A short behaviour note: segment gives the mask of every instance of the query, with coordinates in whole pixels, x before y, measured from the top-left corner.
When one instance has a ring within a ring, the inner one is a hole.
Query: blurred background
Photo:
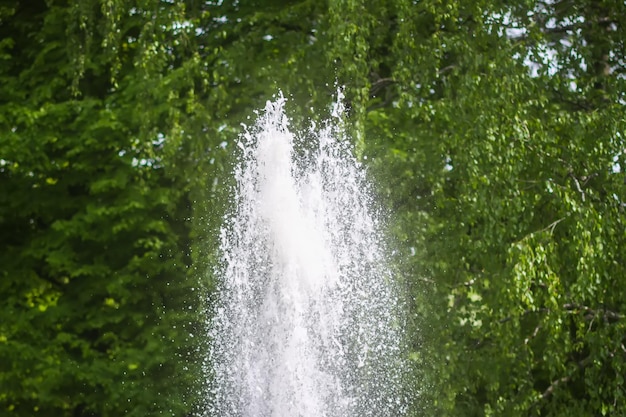
[[[293,0],[188,1],[168,0],[0,1],[0,416],[28,417],[190,416],[203,413],[206,360],[205,312],[211,301],[221,218],[228,209],[232,167],[242,123],[253,124],[257,110],[281,90],[288,99],[287,110],[297,131],[327,118],[339,84],[344,87],[348,112],[346,128],[377,192],[379,206],[388,213],[387,230],[395,271],[403,290],[408,316],[406,328],[414,374],[407,382],[421,393],[411,413],[416,416],[617,416],[626,410],[626,273],[625,82],[626,4],[619,0]]]

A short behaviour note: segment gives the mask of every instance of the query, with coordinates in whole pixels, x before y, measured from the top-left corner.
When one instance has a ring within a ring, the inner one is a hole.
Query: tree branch
[[[602,318],[606,321],[611,321],[615,322],[624,318],[623,314],[613,311],[605,309],[597,309],[595,310],[587,306],[576,304],[571,303],[563,304],[563,308],[568,311],[574,312],[580,312],[584,313],[585,319],[590,320],[598,316]]]
[[[571,171],[568,174],[573,181],[575,185],[576,190],[581,194],[582,202],[585,202],[586,198],[585,192],[583,191],[581,186],[576,176],[575,177]]]
[[[571,375],[567,375],[556,380],[551,383],[548,387],[543,393],[541,397],[544,400],[550,397],[558,386],[564,383],[566,383],[571,379]],[[588,366],[591,361],[591,356],[588,357],[578,362],[577,363],[578,369],[581,370]]]
[[[394,84],[397,82],[392,78],[389,77],[385,78],[380,78],[373,82],[370,87],[369,93],[370,97],[374,97],[377,96],[380,91],[384,89],[390,85]]]

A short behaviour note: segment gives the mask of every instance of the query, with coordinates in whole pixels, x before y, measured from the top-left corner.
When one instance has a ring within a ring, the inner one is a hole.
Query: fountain
[[[237,184],[233,191],[233,210],[226,218],[221,233],[222,264],[217,270],[220,280],[210,328],[211,350],[209,359],[211,379],[207,415],[225,417],[376,417],[407,415],[407,403],[401,385],[403,364],[401,351],[402,321],[391,274],[386,261],[377,218],[362,167],[352,155],[350,143],[342,138],[341,122],[343,110],[340,98],[334,108],[331,120],[320,128],[313,127],[303,135],[294,135],[289,129],[289,121],[284,111],[285,98],[268,103],[255,125],[239,138],[241,154],[235,174]]]

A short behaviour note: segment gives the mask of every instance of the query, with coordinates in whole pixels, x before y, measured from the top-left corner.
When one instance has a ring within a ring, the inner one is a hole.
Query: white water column
[[[393,278],[388,269],[377,222],[363,169],[351,153],[351,146],[340,134],[341,103],[337,105],[330,122],[320,129],[312,128],[300,137],[291,133],[284,110],[285,98],[268,103],[255,125],[240,137],[241,156],[235,174],[237,186],[233,191],[233,210],[225,220],[221,236],[222,265],[218,269],[219,293],[210,328],[212,344],[209,362],[211,367],[210,406],[206,415],[224,417],[395,417],[404,415],[407,404],[401,393],[402,361],[401,353],[402,323],[393,286]]]

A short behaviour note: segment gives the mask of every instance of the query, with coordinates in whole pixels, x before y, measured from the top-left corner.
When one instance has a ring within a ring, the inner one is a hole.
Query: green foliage
[[[393,54],[385,58],[393,77],[387,84],[388,106],[368,112],[366,153],[371,152],[374,172],[387,188],[387,196],[397,217],[396,235],[404,252],[405,267],[416,292],[415,312],[427,316],[416,322],[428,336],[423,355],[431,358],[433,385],[424,394],[434,413],[450,415],[611,415],[624,408],[620,376],[626,359],[622,329],[625,306],[619,284],[622,273],[624,180],[621,172],[623,119],[621,63],[623,31],[618,16],[623,5],[617,3],[569,2],[579,7],[558,15],[561,1],[549,7],[542,3],[447,2],[433,1],[413,5],[395,1],[393,43]],[[556,12],[556,23],[547,23]],[[555,47],[552,58],[545,52]]]
[[[192,185],[184,171],[192,154],[184,151],[190,145],[182,127],[192,115],[184,98],[193,87],[189,65],[155,59],[144,52],[167,34],[157,34],[143,44],[122,44],[123,54],[108,54],[108,27],[96,29],[90,15],[74,6],[48,5],[43,2],[19,2],[3,10],[2,41],[3,47],[0,158],[0,235],[0,289],[4,302],[0,315],[0,405],[3,415],[30,416],[39,414],[48,416],[184,414],[195,400],[192,389],[197,376],[190,364],[196,349],[188,333],[195,324],[193,287],[198,285],[188,269],[191,264],[189,235],[191,211],[189,196]],[[78,41],[82,48],[76,55],[73,33],[75,23],[88,39]],[[98,4],[79,3],[98,17]],[[125,35],[133,32],[147,27],[130,22]],[[77,13],[86,20],[76,24]]]
[[[617,415],[626,407],[624,394],[626,295],[620,281],[625,274],[624,153],[624,3],[616,0],[503,1],[389,0],[192,2],[98,0],[53,2],[4,2],[0,10],[0,289],[4,302],[0,317],[0,415],[32,416],[186,415],[202,405],[197,336],[202,334],[201,299],[210,290],[218,227],[227,203],[230,166],[241,127],[280,88],[288,99],[295,126],[304,127],[326,113],[338,85],[345,85],[349,132],[392,217],[389,223],[400,281],[407,294],[409,351],[419,392],[414,415],[519,416]]]

